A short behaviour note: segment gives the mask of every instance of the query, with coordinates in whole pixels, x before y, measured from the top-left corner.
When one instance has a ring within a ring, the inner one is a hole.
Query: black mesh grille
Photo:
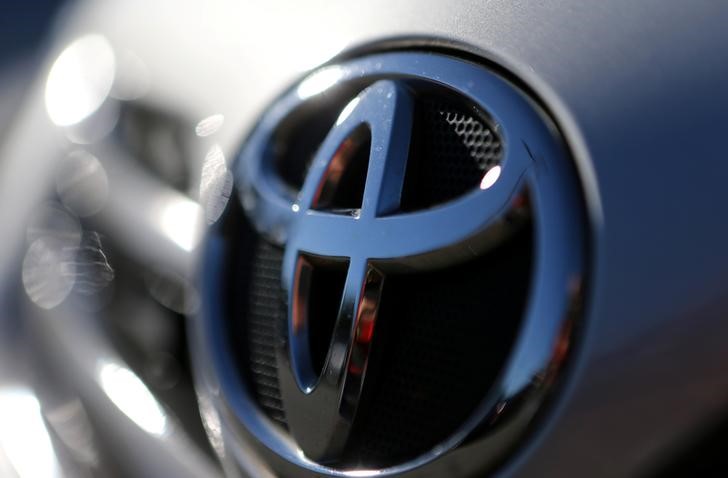
[[[531,255],[531,230],[524,227],[512,240],[487,255],[463,265],[426,273],[391,275],[386,278],[367,383],[355,430],[343,461],[350,465],[387,466],[426,452],[458,428],[483,398],[504,361],[515,335],[526,297]],[[250,248],[248,294],[244,301],[245,319],[241,321],[245,352],[242,357],[250,388],[261,409],[273,420],[285,428],[286,422],[279,387],[275,353],[277,328],[285,319],[280,282],[282,250],[261,240]]]
[[[426,96],[417,101],[410,153],[405,180],[402,202],[402,210],[414,210],[426,208],[455,198],[478,186],[487,170],[500,163],[502,156],[502,145],[499,137],[474,107],[450,101],[442,97]]]
[[[250,387],[259,404],[268,416],[285,427],[285,419],[279,386],[277,365],[275,355],[278,327],[285,313],[282,305],[281,274],[282,250],[264,241],[257,241],[250,263],[250,277],[246,311],[243,322],[243,336],[247,346]]]
[[[429,450],[451,434],[466,420],[483,398],[501,368],[514,339],[525,302],[530,271],[531,237],[527,227],[514,239],[486,256],[463,265],[432,272],[387,277],[377,327],[374,348],[380,355],[369,376],[364,398],[366,404],[357,419],[360,426],[350,446],[352,462],[369,466],[386,466],[414,457]]]

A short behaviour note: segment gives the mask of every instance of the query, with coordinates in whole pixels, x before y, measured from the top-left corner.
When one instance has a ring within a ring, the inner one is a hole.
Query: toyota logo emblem
[[[513,409],[526,420],[510,422],[505,428],[491,427],[520,397],[539,404],[563,358],[560,352],[571,337],[573,311],[581,288],[585,258],[582,199],[569,156],[551,121],[535,102],[504,78],[470,62],[425,53],[392,53],[363,58],[315,72],[273,105],[248,138],[232,171],[241,210],[257,233],[284,248],[280,277],[286,321],[278,334],[276,353],[281,399],[291,439],[286,438],[259,413],[235,368],[230,340],[226,339],[223,275],[226,251],[236,248],[235,238],[226,237],[219,223],[212,227],[204,265],[202,334],[213,372],[209,375],[223,393],[212,400],[260,444],[262,450],[312,472],[336,474],[342,471],[327,466],[342,457],[357,419],[378,324],[379,306],[388,275],[405,271],[428,271],[467,261],[508,240],[514,228],[514,216],[527,200],[535,229],[534,262],[525,315],[512,351],[489,394],[461,427],[429,453],[376,473],[396,472],[418,467],[448,453],[479,427],[488,422],[480,438],[496,444],[488,452],[501,457],[511,441],[499,438],[504,429],[523,429],[538,407],[524,405]],[[409,154],[419,85],[434,85],[485,110],[503,145],[502,161],[486,170],[479,184],[467,193],[443,203],[416,210],[403,210],[401,202],[408,162],[418,160]],[[341,85],[354,90],[315,153],[299,191],[292,195],[273,167],[276,129],[301,105],[316,102]],[[308,305],[315,263],[336,263],[347,272],[330,341],[321,369],[313,361],[309,338],[310,326],[320,319]],[[361,196],[352,207],[338,208],[331,199],[350,165],[353,151],[364,147],[368,156]]]

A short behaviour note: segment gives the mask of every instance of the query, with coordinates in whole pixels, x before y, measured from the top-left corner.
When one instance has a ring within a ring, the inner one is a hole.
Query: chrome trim
[[[407,471],[426,475],[447,470],[448,457],[476,448],[477,452],[470,461],[477,471],[499,463],[528,428],[557,374],[564,344],[569,344],[574,309],[580,294],[586,256],[583,200],[570,157],[547,116],[525,95],[504,78],[473,63],[426,53],[392,53],[370,56],[315,72],[273,105],[250,136],[238,162],[233,166],[242,204],[257,229],[279,243],[287,243],[283,279],[289,291],[298,251],[352,258],[357,275],[350,271],[349,278],[360,288],[368,258],[375,267],[430,268],[462,261],[500,238],[509,230],[505,220],[517,193],[527,190],[531,200],[536,232],[535,264],[530,298],[519,338],[500,378],[467,423],[435,449],[401,465],[375,470],[345,470],[328,467],[307,458],[301,449],[261,415],[236,372],[223,323],[224,310],[220,271],[225,270],[225,257],[236,244],[216,224],[203,245],[205,257],[201,273],[202,313],[198,331],[203,361],[203,394],[209,393],[222,415],[237,423],[238,440],[259,442],[258,450],[274,468],[285,469],[278,456],[310,472],[336,476],[390,475]],[[462,198],[425,211],[377,217],[396,208],[397,188],[401,186],[400,174],[383,175],[386,167],[402,171],[401,155],[407,142],[400,136],[392,137],[393,146],[386,146],[392,131],[380,131],[374,91],[379,88],[400,98],[396,83],[409,80],[424,80],[439,84],[483,107],[503,138],[505,156],[499,177]],[[279,123],[299,105],[340,86],[364,82],[375,86],[361,94],[359,103],[330,134],[315,161],[298,202],[292,205],[271,166],[270,140]],[[363,121],[372,128],[372,150],[363,210],[358,219],[309,209],[329,162],[342,142]],[[344,303],[353,311],[357,288],[347,283]],[[377,155],[400,150],[399,159],[376,159]],[[286,398],[290,400],[291,388],[282,378]],[[416,245],[409,238],[411,230],[419,231]],[[305,422],[294,419],[293,434]],[[472,445],[455,450],[467,440]],[[393,77],[395,82],[375,83]],[[321,83],[320,90],[307,86]],[[347,328],[345,343],[352,337]],[[378,187],[390,192],[381,195]]]

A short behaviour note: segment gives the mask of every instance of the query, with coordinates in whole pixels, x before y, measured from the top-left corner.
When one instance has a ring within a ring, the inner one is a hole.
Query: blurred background
[[[97,85],[94,71],[113,72],[113,57],[109,65],[109,43],[100,35],[85,35],[71,47],[58,45],[57,26],[75,16],[68,13],[78,2],[58,0],[4,0],[0,5],[0,199],[6,206],[1,216],[0,273],[0,478],[155,476],[215,476],[218,470],[203,430],[191,382],[185,337],[183,291],[187,283],[164,267],[143,267],[110,239],[107,231],[85,209],[90,199],[110,195],[106,165],[102,166],[92,153],[92,142],[57,133],[46,114],[46,101],[62,102],[66,112],[77,111]],[[140,196],[141,183],[149,185],[146,203],[181,212],[167,221],[172,229],[191,220],[196,203],[150,172],[165,161],[180,164],[177,124],[168,124],[166,114],[153,115],[146,109],[123,109],[124,120],[115,99],[107,99],[113,117],[112,126],[101,135],[109,142],[137,141],[136,166],[126,166],[148,180],[132,181],[131,189],[120,187],[120,196]],[[88,111],[87,125],[103,123],[104,114],[93,116],[108,91]],[[143,243],[142,250],[170,250],[169,246]],[[52,64],[60,80],[46,82]],[[195,137],[194,124],[185,128],[185,138]],[[134,220],[123,219],[124,228],[129,229]],[[56,83],[58,95],[47,93]],[[133,455],[135,460],[118,460]]]
[[[4,0],[0,9],[0,67],[6,67],[14,62],[26,60],[28,56],[33,56],[46,35],[52,23],[52,19],[65,2],[61,0],[35,0],[30,2],[21,0]]]
[[[12,114],[17,108],[24,91],[28,85],[22,79],[27,77],[34,65],[41,61],[41,50],[44,42],[48,37],[53,24],[53,20],[66,2],[62,0],[35,0],[31,1],[15,0],[4,0],[0,6],[0,132],[5,129]]]

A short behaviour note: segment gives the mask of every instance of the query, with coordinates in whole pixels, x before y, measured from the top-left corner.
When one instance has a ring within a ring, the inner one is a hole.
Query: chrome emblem
[[[504,79],[476,65],[446,57],[414,53],[395,53],[370,57],[320,71],[283,97],[264,117],[247,142],[234,169],[239,197],[246,215],[258,233],[285,247],[281,281],[287,300],[287,326],[283,329],[277,356],[280,387],[287,423],[295,444],[286,441],[264,421],[245,397],[245,386],[228,371],[233,368],[222,329],[214,325],[210,348],[226,401],[245,428],[277,455],[317,473],[333,471],[322,464],[334,462],[341,456],[355,422],[377,326],[378,304],[388,273],[406,270],[429,270],[468,260],[510,237],[509,216],[528,193],[536,232],[536,251],[530,296],[521,331],[504,371],[472,418],[438,449],[406,464],[378,472],[401,471],[426,463],[452,449],[487,419],[494,424],[513,398],[548,385],[562,357],[554,352],[568,340],[572,302],[580,287],[584,257],[580,198],[568,157],[549,122],[533,102]],[[505,146],[501,163],[487,171],[478,187],[456,199],[423,210],[404,212],[400,207],[407,162],[417,158],[408,158],[416,97],[408,83],[415,80],[435,83],[482,107],[491,117]],[[364,85],[343,110],[312,161],[299,195],[292,197],[271,165],[273,134],[280,123],[301,103],[315,101],[328,87],[356,82]],[[312,275],[312,260],[338,261],[346,264],[345,284],[323,370],[316,370],[309,347],[309,325],[318,318],[306,306]],[[327,205],[362,130],[370,132],[370,150],[361,206],[341,211]],[[497,430],[484,434],[499,450],[498,435],[507,431]],[[216,324],[216,311],[209,305],[205,324]],[[308,87],[322,78],[328,81],[322,89]],[[520,411],[530,417],[537,407],[525,407]],[[514,420],[514,428],[528,423]]]

